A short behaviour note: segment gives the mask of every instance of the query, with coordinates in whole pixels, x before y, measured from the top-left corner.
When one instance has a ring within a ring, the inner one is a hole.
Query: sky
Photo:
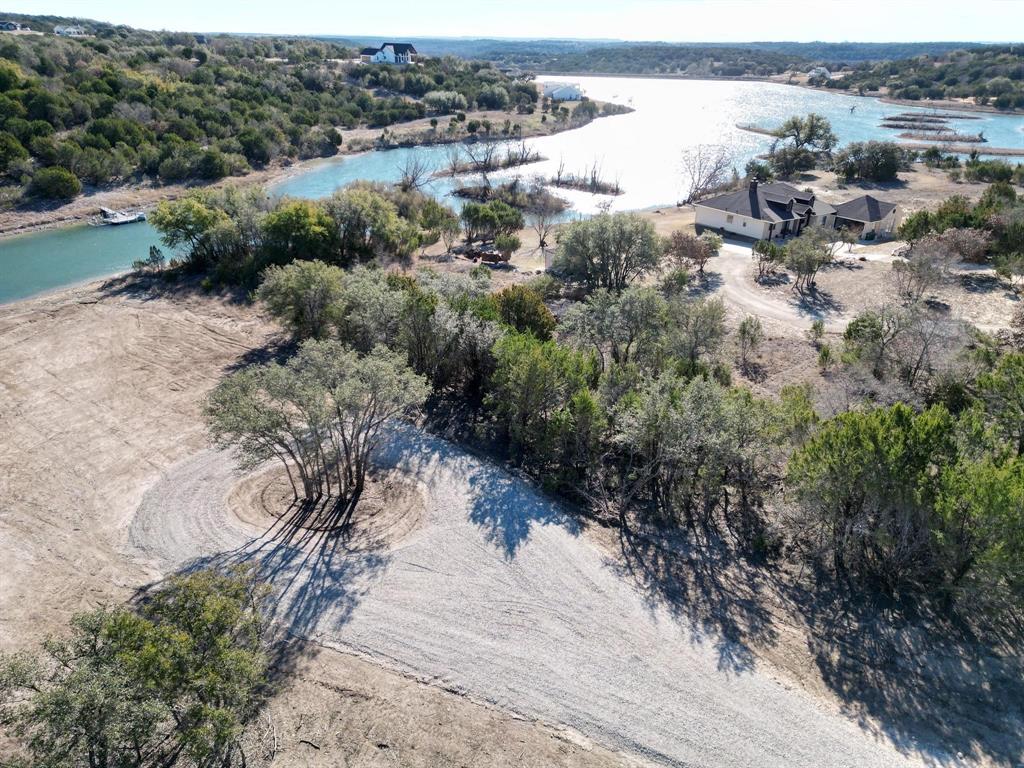
[[[0,0],[0,11],[90,18],[142,28],[200,32],[236,32],[347,36],[585,38],[676,41],[737,42],[760,40],[889,42],[898,41],[1006,41],[1024,38],[1024,0],[827,0],[517,0],[272,0]]]

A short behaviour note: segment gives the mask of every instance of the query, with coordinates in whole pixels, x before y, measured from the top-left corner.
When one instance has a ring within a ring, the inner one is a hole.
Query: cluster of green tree
[[[27,653],[0,656],[0,728],[18,741],[20,753],[5,755],[4,765],[43,768],[139,768],[184,765],[206,768],[245,764],[240,742],[245,725],[259,711],[269,680],[263,609],[267,593],[245,570],[227,574],[202,571],[172,579],[137,609],[103,608],[74,617],[69,637],[49,639],[40,658]]]
[[[321,201],[285,199],[272,202],[262,189],[201,191],[181,199],[162,203],[149,217],[167,247],[180,254],[187,268],[207,272],[218,281],[231,284],[254,285],[260,273],[269,265],[289,263],[296,259],[315,259],[346,267],[369,261],[387,262],[408,260],[417,249],[443,240],[449,251],[460,231],[459,219],[454,212],[418,191],[359,182]],[[518,224],[522,222],[521,214],[512,210]],[[499,204],[495,203],[488,210],[494,212]]]
[[[1011,182],[1024,187],[1024,164],[1011,164],[1006,161],[998,159],[981,160],[977,151],[973,151],[962,164],[956,155],[943,156],[938,150],[928,149],[922,156],[922,160],[931,167],[948,169],[950,178],[955,181],[980,182]]]
[[[220,178],[265,165],[279,158],[308,158],[335,154],[342,141],[340,130],[360,125],[383,126],[425,116],[429,109],[448,112],[451,107],[425,97],[450,92],[460,108],[475,105],[506,109],[536,100],[536,86],[510,79],[489,66],[450,59],[426,62],[414,72],[399,72],[390,67],[354,68],[346,62],[353,52],[325,42],[288,38],[210,37],[97,25],[94,36],[78,40],[54,36],[6,36],[0,43],[0,183],[23,186],[32,194],[62,198],[77,194],[80,182],[97,185],[143,175],[169,181]],[[364,84],[370,82],[396,93],[376,97]]]
[[[492,110],[515,109],[520,112],[533,112],[538,98],[537,86],[529,80],[512,78],[485,62],[465,62],[452,56],[438,59],[426,59],[416,68],[364,65],[353,68],[351,78],[367,88],[377,88],[421,99],[434,111],[443,115],[469,109]]]
[[[1017,602],[1024,596],[1024,458],[1024,355],[1007,351],[919,301],[901,308],[864,312],[847,328],[841,353],[822,358],[898,388],[895,405],[865,403],[823,422],[815,413],[807,387],[787,387],[779,400],[761,399],[733,384],[724,353],[730,337],[722,301],[692,296],[673,274],[679,253],[705,253],[714,243],[660,241],[650,223],[633,214],[604,215],[570,225],[560,238],[554,269],[587,297],[569,307],[557,325],[544,300],[562,289],[552,276],[491,293],[486,269],[465,276],[421,272],[414,278],[361,268],[352,272],[300,260],[270,274],[262,292],[271,310],[299,337],[326,336],[339,359],[385,347],[440,395],[457,396],[483,407],[477,433],[487,433],[547,486],[588,503],[604,499],[626,513],[687,527],[699,536],[727,536],[753,551],[779,553],[787,542],[866,584],[945,597],[963,592]],[[832,251],[811,232],[787,259],[808,281]],[[755,319],[747,318],[736,332],[738,357],[748,357],[764,335]],[[660,284],[646,278],[661,273]]]
[[[899,237],[913,243],[935,235],[946,251],[962,259],[979,263],[991,263],[1018,288],[1020,280],[1024,278],[1024,201],[1006,181],[991,184],[975,204],[960,194],[949,197],[934,210],[922,209],[907,216],[900,225]]]
[[[893,142],[873,141],[852,143],[836,150],[837,138],[828,119],[813,112],[804,117],[793,116],[768,133],[775,138],[765,159],[753,159],[746,164],[745,171],[747,177],[768,180],[778,177],[787,178],[798,172],[819,168],[829,168],[847,181],[859,180],[881,182],[895,180],[900,170],[907,170],[918,155]]]
[[[832,170],[846,181],[857,180],[879,182],[896,180],[899,171],[908,170],[917,156],[915,152],[908,150],[893,142],[870,141],[866,142],[854,142],[843,147],[834,153],[832,160]]]
[[[972,98],[979,104],[991,105],[1001,109],[1024,108],[1024,54],[1010,46],[985,46],[887,62],[862,64],[843,77],[830,80],[827,87],[862,92],[875,92],[884,88],[890,96],[910,100],[929,99]]]

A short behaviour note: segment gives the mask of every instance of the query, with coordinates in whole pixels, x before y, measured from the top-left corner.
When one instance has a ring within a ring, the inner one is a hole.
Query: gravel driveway
[[[721,667],[723,640],[698,637],[619,578],[601,552],[580,535],[572,520],[524,481],[444,441],[401,426],[378,458],[382,465],[402,467],[423,483],[428,501],[423,525],[390,550],[348,551],[340,540],[290,541],[241,524],[227,509],[226,497],[236,478],[230,456],[207,450],[173,467],[146,495],[127,533],[132,554],[166,573],[191,563],[233,560],[257,562],[280,593],[279,615],[298,633],[335,647],[358,652],[431,682],[526,716],[569,726],[600,743],[667,765],[795,767],[918,765],[800,691],[788,689],[755,668],[744,672]]]

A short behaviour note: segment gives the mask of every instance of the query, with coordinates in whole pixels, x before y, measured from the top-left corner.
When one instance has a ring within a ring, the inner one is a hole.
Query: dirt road
[[[722,662],[731,657],[726,639],[699,637],[629,586],[559,507],[520,479],[444,441],[401,426],[379,458],[382,464],[403,469],[423,485],[427,502],[423,526],[392,548],[348,550],[340,538],[287,540],[233,518],[225,500],[237,479],[229,456],[206,450],[174,466],[145,496],[128,532],[126,550],[164,574],[189,563],[251,562],[280,590],[279,614],[298,634],[372,657],[382,663],[518,713],[566,725],[601,743],[669,766],[899,766],[919,764],[874,740],[847,718],[825,709],[805,693],[781,685],[756,666],[738,667]]]

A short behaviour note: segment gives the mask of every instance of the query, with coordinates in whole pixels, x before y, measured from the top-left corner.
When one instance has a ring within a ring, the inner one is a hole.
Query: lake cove
[[[724,144],[735,156],[739,170],[750,159],[767,151],[772,138],[739,129],[738,125],[774,127],[790,116],[816,112],[828,117],[841,145],[856,140],[898,140],[896,131],[880,127],[884,117],[896,113],[932,114],[934,110],[886,104],[879,100],[765,82],[586,77],[573,77],[591,98],[631,106],[635,112],[596,120],[582,128],[526,141],[548,160],[490,176],[496,181],[517,175],[552,177],[563,162],[566,173],[582,173],[596,164],[603,179],[621,184],[624,194],[608,197],[558,189],[557,193],[570,201],[576,214],[593,214],[603,202],[616,210],[632,210],[673,204],[680,198],[679,156],[684,149],[699,144]],[[14,301],[45,291],[125,270],[159,239],[148,223],[110,228],[74,227],[0,239],[0,302]],[[398,181],[404,161],[415,154],[436,170],[446,165],[448,147],[430,146],[374,152],[322,161],[269,188],[273,194],[319,199],[356,180]],[[963,132],[983,132],[990,146],[1024,149],[1024,116],[974,112],[965,120],[949,120],[950,127]],[[454,206],[452,178],[433,179],[427,190]]]

